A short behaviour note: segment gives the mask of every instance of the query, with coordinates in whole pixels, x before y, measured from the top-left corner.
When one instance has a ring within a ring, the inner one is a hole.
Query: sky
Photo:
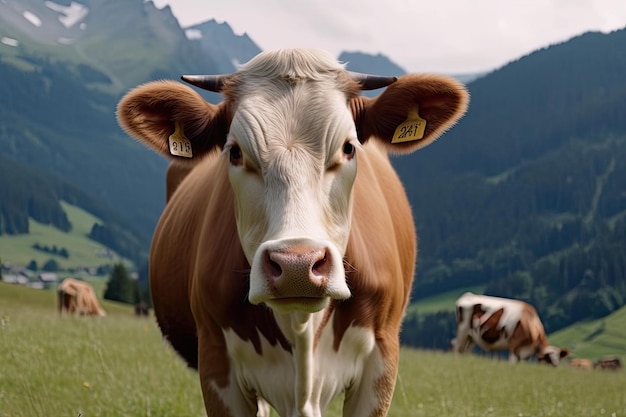
[[[213,19],[219,22],[227,22],[237,35],[246,34],[263,50],[278,48],[305,47],[322,48],[337,56],[344,51],[374,54],[381,53],[409,72],[437,72],[451,74],[473,73],[492,70],[541,48],[564,41],[588,31],[608,32],[626,27],[626,0],[360,0],[152,0],[159,9],[169,4],[182,27],[186,27]]]

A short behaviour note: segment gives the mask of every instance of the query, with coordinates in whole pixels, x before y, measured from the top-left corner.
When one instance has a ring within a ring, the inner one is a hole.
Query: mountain
[[[188,39],[199,44],[200,49],[206,54],[212,57],[216,64],[215,68],[218,73],[232,73],[237,67],[237,66],[246,62],[262,51],[250,38],[247,34],[241,35],[236,35],[227,23],[218,23],[213,19],[203,23],[185,28],[185,33]],[[228,48],[224,48],[223,43],[228,38]]]
[[[90,85],[118,94],[145,81],[163,78],[177,79],[184,73],[203,73],[234,72],[236,62],[244,62],[260,50],[248,36],[235,36],[228,25],[211,21],[185,29],[181,28],[168,5],[160,10],[150,1],[128,0],[89,0],[73,1],[5,0],[0,3],[0,36],[3,58],[12,57],[11,62],[19,61],[22,54],[52,57],[99,74],[92,80],[88,80]]]
[[[235,63],[245,61],[259,49],[247,36],[236,36],[227,25],[213,21],[187,29],[182,29],[168,7],[157,9],[152,2],[140,0],[94,0],[76,1],[3,0],[0,4],[0,76],[6,82],[0,83],[0,157],[45,172],[76,187],[94,200],[126,217],[125,227],[141,244],[145,254],[164,201],[164,175],[167,162],[130,139],[120,130],[115,118],[115,109],[118,101],[127,90],[143,82],[164,78],[177,79],[184,73],[214,73],[235,71]],[[12,164],[11,169],[20,183],[19,166]],[[218,98],[207,93],[207,100]],[[57,200],[55,209],[61,209]]]
[[[338,58],[339,61],[347,64],[347,69],[351,71],[374,74],[388,76],[397,76],[404,75],[406,71],[387,57],[381,54],[372,55],[360,52],[342,52]]]
[[[380,53],[375,55],[359,52],[342,52],[339,57],[339,61],[347,64],[346,68],[351,71],[374,74],[392,76],[401,76],[408,72],[386,56]],[[474,80],[485,75],[485,73],[464,73],[460,74],[448,74],[451,76],[464,83],[469,83]],[[380,94],[377,91],[373,96]]]
[[[617,309],[626,303],[626,130],[626,87],[622,79],[626,70],[626,29],[607,34],[587,33],[563,43],[538,50],[468,84],[472,99],[468,113],[459,124],[436,143],[410,157],[396,158],[394,162],[406,186],[413,206],[420,238],[420,258],[414,294],[415,300],[447,290],[482,284],[490,294],[526,299],[536,306],[550,332],[584,317],[600,317]]]

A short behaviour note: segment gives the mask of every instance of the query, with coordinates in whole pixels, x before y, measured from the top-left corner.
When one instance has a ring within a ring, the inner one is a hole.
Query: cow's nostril
[[[273,260],[272,260],[270,256],[268,256],[267,259],[268,272],[269,272],[271,276],[275,278],[280,276],[282,273],[282,269],[280,265],[280,264]]]
[[[325,263],[326,265],[327,259],[325,255],[323,258],[314,263],[313,268],[312,266],[312,271],[317,274],[323,273],[322,270],[324,267]]]
[[[316,261],[313,265],[311,269],[312,273],[316,276],[324,276],[328,275],[331,267],[330,266],[329,257],[327,252],[325,252],[322,258]]]

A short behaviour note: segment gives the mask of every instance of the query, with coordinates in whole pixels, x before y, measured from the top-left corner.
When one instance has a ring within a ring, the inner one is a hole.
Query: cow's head
[[[249,300],[253,303],[265,303],[281,311],[293,310],[316,311],[323,308],[329,299],[347,299],[351,294],[346,282],[343,260],[350,232],[351,218],[351,190],[356,177],[359,154],[368,151],[362,144],[371,141],[395,154],[409,153],[430,144],[464,114],[469,96],[461,84],[447,77],[416,75],[399,77],[369,77],[348,72],[329,55],[322,51],[297,49],[266,52],[257,56],[233,74],[222,76],[188,76],[183,79],[197,86],[222,93],[226,99],[218,105],[209,104],[190,88],[173,81],[152,82],[136,88],[125,96],[118,106],[118,118],[122,127],[131,135],[170,158],[195,162],[218,149],[228,162],[229,177],[236,202],[236,219],[241,245],[251,267]],[[387,86],[387,90],[375,99],[359,96],[360,89]]]
[[[559,366],[560,360],[568,356],[570,352],[568,348],[561,348],[554,346],[549,345],[540,349],[537,355],[539,362],[554,366]]]

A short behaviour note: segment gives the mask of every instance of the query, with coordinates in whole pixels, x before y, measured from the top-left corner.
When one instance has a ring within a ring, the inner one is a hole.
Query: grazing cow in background
[[[593,365],[594,369],[602,369],[619,370],[622,366],[620,358],[615,356],[611,356],[607,357],[601,358],[595,361]]]
[[[58,300],[58,308],[60,314],[95,315],[103,317],[107,315],[100,306],[93,288],[86,282],[70,278],[65,278],[57,288]]]
[[[149,308],[148,304],[142,301],[135,304],[135,309],[134,309],[136,317],[137,316],[142,316],[146,317],[149,316]]]
[[[578,368],[583,369],[589,370],[593,369],[593,364],[591,360],[586,358],[573,358],[569,363],[570,367]]]
[[[487,351],[508,350],[510,362],[514,363],[520,360],[524,360],[536,354],[540,362],[557,366],[561,358],[569,355],[569,350],[548,345],[547,339],[543,325],[534,307],[527,303],[517,300],[473,294],[468,292],[462,295],[456,302],[457,332],[454,349],[458,353],[467,352],[475,344]]]
[[[118,105],[118,121],[128,133],[174,161],[168,173],[168,201],[153,237],[150,258],[150,281],[154,310],[162,333],[189,365],[198,369],[207,416],[269,416],[268,402],[283,416],[322,416],[331,400],[345,392],[344,416],[363,417],[385,416],[393,396],[399,356],[399,329],[410,292],[416,258],[416,239],[411,211],[402,186],[386,155],[408,153],[428,145],[458,120],[466,110],[469,94],[455,79],[432,75],[409,75],[398,78],[349,73],[326,52],[298,49],[263,52],[233,74],[220,76],[186,76],[182,78],[198,87],[221,92],[226,99],[218,105],[209,104],[190,88],[173,81],[150,82],[128,93]],[[375,99],[363,97],[358,91],[390,85]]]

